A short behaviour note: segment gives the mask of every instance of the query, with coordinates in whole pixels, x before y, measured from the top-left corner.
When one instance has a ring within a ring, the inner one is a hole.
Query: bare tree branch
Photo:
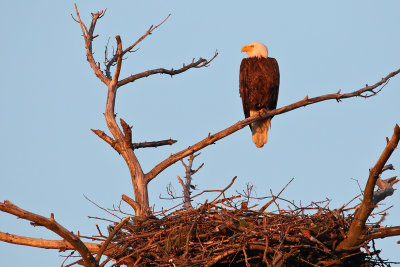
[[[92,47],[92,41],[94,38],[93,34],[96,23],[98,19],[102,17],[105,13],[105,11],[101,11],[94,13],[92,13],[92,20],[91,25],[89,31],[87,29],[85,25],[82,21],[80,17],[78,9],[76,3],[75,6],[76,14],[78,19],[73,19],[76,21],[80,24],[85,43],[85,45],[87,53],[87,60],[94,71],[96,76],[105,84],[108,86],[111,80],[106,77],[101,70],[99,64],[96,64],[95,60],[93,56]]]
[[[386,164],[382,170],[382,174],[384,171],[391,170],[395,170],[394,166],[392,164],[388,164],[387,166]],[[390,140],[387,140],[387,144],[389,141]]]
[[[122,65],[122,53],[123,55],[122,48],[122,44],[121,39],[119,35],[118,35],[114,38],[116,38],[118,48],[117,51],[116,56],[117,54],[117,65],[114,76],[112,80],[112,83],[117,85],[119,77]]]
[[[124,139],[125,143],[129,146],[131,146],[132,142],[132,126],[130,126],[121,118],[120,117],[120,122],[125,135]]]
[[[209,60],[201,58],[200,58],[196,61],[195,62],[193,58],[193,62],[187,65],[184,64],[183,67],[176,70],[172,69],[169,70],[164,68],[160,68],[146,71],[136,74],[130,76],[118,82],[118,87],[122,86],[126,84],[134,81],[141,78],[147,77],[151,75],[158,74],[167,74],[172,76],[175,75],[179,74],[188,70],[192,68],[196,68],[207,67],[215,58],[218,54],[218,52],[215,52],[214,56]]]
[[[7,201],[0,203],[0,210],[7,213],[12,214],[20,218],[31,221],[38,225],[43,226],[48,229],[52,231],[61,237],[73,246],[75,250],[79,252],[83,260],[85,266],[89,267],[93,267],[98,266],[93,256],[89,250],[82,241],[78,237],[56,222],[53,215],[49,218],[44,217],[27,211],[20,208],[9,201],[5,200]]]
[[[360,239],[364,241],[371,240],[375,239],[388,237],[393,236],[399,236],[400,234],[400,226],[397,226],[393,227],[386,227],[382,228],[374,229],[372,233],[369,233],[361,236]]]
[[[359,208],[355,211],[353,220],[351,224],[347,234],[347,238],[345,239],[337,246],[336,251],[350,250],[361,243],[359,239],[365,229],[365,224],[368,218],[375,207],[375,203],[373,201],[373,193],[376,182],[384,167],[387,161],[397,146],[400,139],[400,127],[396,124],[393,135],[391,139],[386,146],[375,165],[371,170],[368,178],[364,192],[364,196],[361,204]]]
[[[64,240],[49,240],[37,238],[28,237],[15,235],[7,233],[0,232],[0,240],[9,243],[46,249],[56,249],[61,251],[70,250],[75,250],[77,249],[68,242]],[[94,254],[98,252],[101,246],[100,244],[85,242],[83,243],[88,249],[90,251]],[[108,254],[107,249],[105,254]]]
[[[125,122],[122,118],[120,118],[120,122],[124,133],[124,139],[125,143],[133,149],[143,148],[152,147],[156,147],[168,145],[171,145],[177,142],[177,140],[169,139],[158,141],[144,142],[136,143],[132,143],[132,126],[131,126]]]
[[[393,185],[400,181],[397,178],[397,176],[395,176],[384,180],[378,178],[376,184],[380,189],[374,192],[373,195],[373,203],[376,204],[383,200],[387,197],[393,195],[395,188],[394,190]]]
[[[272,195],[272,199],[270,201],[260,208],[258,212],[261,214],[262,213],[276,200],[287,187],[294,179],[293,177],[282,189],[278,194],[279,195],[273,196]]]
[[[124,50],[122,50],[121,41],[119,34],[116,37],[118,48],[117,52],[113,56],[108,62],[105,69],[106,75],[101,71],[99,64],[97,64],[93,56],[92,47],[92,41],[95,37],[93,35],[94,30],[97,20],[105,14],[105,10],[92,14],[92,21],[89,30],[87,30],[86,26],[81,20],[76,3],[75,5],[76,13],[78,19],[73,19],[80,24],[85,42],[85,46],[87,51],[87,59],[91,67],[99,79],[108,86],[111,81],[117,82],[117,87],[121,86],[134,81],[138,79],[159,73],[162,74],[168,74],[172,76],[183,72],[192,68],[196,68],[207,67],[210,62],[219,54],[216,51],[214,56],[209,60],[201,58],[195,62],[193,58],[193,62],[187,65],[184,64],[182,68],[175,70],[173,69],[169,70],[162,68],[145,71],[144,72],[132,75],[118,82],[118,80],[121,68],[123,55],[132,51],[132,49],[168,19],[170,15],[154,28],[153,24],[142,37],[138,39],[135,43]],[[117,67],[114,75],[112,79],[110,69],[117,62]]]
[[[124,201],[132,207],[135,211],[138,210],[139,210],[139,206],[137,202],[136,202],[131,198],[124,194],[122,196],[122,200]]]
[[[122,52],[122,56],[126,54],[127,52],[131,52],[134,47],[142,41],[156,29],[160,26],[169,18],[171,14],[169,14],[163,21],[154,27],[151,24],[151,27],[147,30],[145,34],[140,37],[136,42],[127,48]],[[117,60],[118,56],[119,55],[115,54],[113,56],[108,62],[106,66],[105,73],[106,71],[106,75],[111,81],[111,75],[110,70],[111,66],[113,66]]]
[[[373,90],[379,87],[379,86],[388,82],[390,78],[400,73],[400,69],[392,72],[373,85],[362,88],[356,91],[344,94],[340,94],[340,90],[336,93],[332,94],[328,94],[312,98],[306,96],[304,99],[289,105],[273,110],[249,117],[213,135],[209,134],[208,137],[189,147],[170,156],[166,159],[158,164],[146,174],[146,179],[148,182],[155,178],[158,174],[179,160],[188,156],[196,152],[237,131],[256,121],[291,111],[315,103],[333,99],[339,101],[342,99],[354,97],[369,97],[375,95],[377,92]]]
[[[106,142],[120,154],[120,149],[118,145],[115,141],[115,140],[110,137],[102,131],[97,129],[98,130],[91,129],[94,133]]]
[[[186,210],[193,210],[193,206],[191,204],[191,188],[195,188],[192,184],[192,176],[205,165],[203,163],[195,170],[192,169],[194,159],[201,154],[199,153],[195,155],[193,155],[193,154],[189,156],[187,165],[185,164],[183,160],[181,160],[182,164],[185,168],[185,183],[178,175],[177,177],[183,189],[183,200],[184,206]]]
[[[137,143],[132,143],[132,149],[144,148],[151,147],[156,147],[168,145],[171,145],[177,142],[177,140],[174,140],[170,138],[170,139],[163,140],[159,141],[143,142]]]

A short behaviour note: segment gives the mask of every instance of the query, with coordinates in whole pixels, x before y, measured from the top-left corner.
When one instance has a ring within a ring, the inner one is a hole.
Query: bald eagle
[[[266,111],[275,109],[277,105],[280,77],[278,64],[275,58],[268,57],[268,52],[267,48],[263,43],[255,42],[242,47],[241,52],[247,52],[248,57],[243,59],[240,66],[240,80],[239,78],[240,95],[242,99],[244,114],[246,118]],[[252,132],[252,139],[258,149],[268,142],[268,131],[270,127],[272,117],[265,120],[257,121],[249,125]]]

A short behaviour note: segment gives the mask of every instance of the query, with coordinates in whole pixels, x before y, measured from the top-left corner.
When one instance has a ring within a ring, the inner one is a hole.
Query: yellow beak
[[[241,52],[246,52],[251,50],[251,47],[246,45],[247,46],[245,46],[241,48]]]

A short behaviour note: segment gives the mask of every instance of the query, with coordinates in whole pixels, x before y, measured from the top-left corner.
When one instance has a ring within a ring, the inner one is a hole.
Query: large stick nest
[[[160,218],[152,217],[143,221],[135,220],[125,223],[113,240],[108,250],[116,262],[114,266],[126,264],[134,266],[266,266],[385,266],[374,247],[371,253],[368,248],[364,243],[365,252],[358,248],[353,251],[340,254],[334,251],[339,242],[343,240],[351,222],[351,216],[345,214],[345,209],[331,210],[326,206],[322,208],[321,203],[313,203],[306,207],[284,210],[279,209],[274,212],[266,212],[249,208],[246,201],[238,202],[239,196],[204,203],[200,208],[190,211],[178,210]]]

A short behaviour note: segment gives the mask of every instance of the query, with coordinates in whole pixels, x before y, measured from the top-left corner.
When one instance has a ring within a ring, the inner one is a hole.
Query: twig
[[[248,261],[248,257],[244,246],[243,245],[242,250],[244,255],[245,261],[245,263],[246,267],[250,267],[250,265]]]
[[[96,260],[98,264],[100,260],[102,255],[107,248],[112,239],[117,233],[120,229],[130,218],[131,217],[125,217],[121,222],[117,224],[107,238],[103,243],[100,248],[96,256],[95,260]]]
[[[294,179],[293,177],[284,187],[278,194],[277,196],[273,196],[271,200],[262,207],[260,208],[258,212],[261,214],[263,212],[276,200],[287,187]]]
[[[232,186],[235,181],[237,177],[236,175],[231,181],[224,189],[220,190],[208,190],[202,192],[213,192],[211,191],[218,192],[218,191],[221,193],[212,201],[211,202],[211,203],[215,202],[222,194],[223,196],[226,191],[227,190]]]
[[[90,199],[86,196],[84,195],[85,198],[94,205],[100,209],[117,218],[120,220],[122,220],[122,218],[120,218],[120,217],[116,215],[104,208],[99,205]]]
[[[196,226],[198,222],[198,221],[205,212],[207,208],[207,200],[206,200],[202,207],[198,216],[194,221],[187,235],[186,242],[186,247],[185,252],[183,257],[185,258],[189,251],[189,243],[191,235],[191,234]]]

